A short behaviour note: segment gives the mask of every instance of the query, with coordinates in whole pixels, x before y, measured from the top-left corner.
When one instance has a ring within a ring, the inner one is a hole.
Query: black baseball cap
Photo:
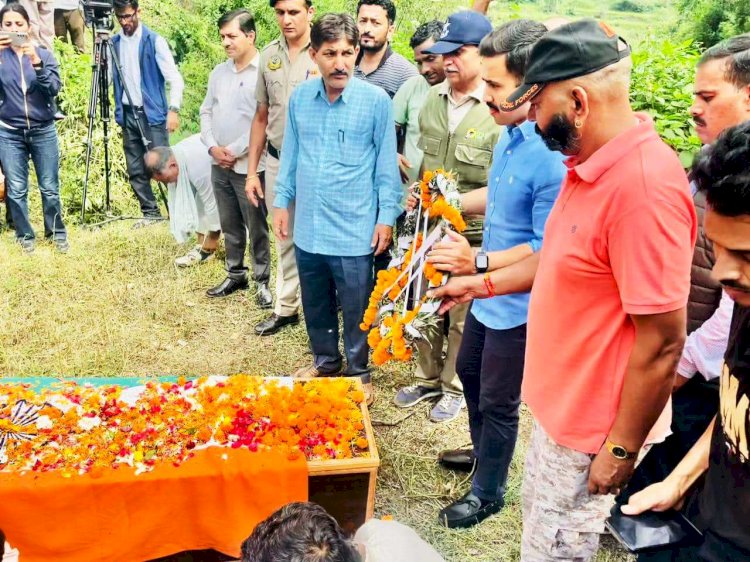
[[[549,31],[536,42],[531,51],[523,83],[500,106],[503,111],[509,112],[515,110],[538,94],[547,83],[565,80],[593,73],[617,62],[630,55],[630,49],[625,41],[607,24],[593,19],[582,19]],[[620,51],[620,42],[624,43],[626,48]]]
[[[433,46],[422,51],[427,54],[443,55],[455,52],[465,45],[479,45],[484,37],[492,31],[492,24],[484,15],[472,10],[464,10],[453,14],[447,18],[441,37]]]

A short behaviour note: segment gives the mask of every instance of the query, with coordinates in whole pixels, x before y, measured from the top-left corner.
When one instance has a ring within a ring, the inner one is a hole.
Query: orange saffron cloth
[[[19,559],[25,562],[126,562],[149,560],[188,550],[213,549],[239,559],[241,542],[249,536],[257,524],[286,503],[308,500],[308,473],[305,458],[290,461],[286,456],[275,453],[213,447],[196,452],[195,457],[178,467],[168,464],[155,467],[154,471],[136,475],[129,466],[107,471],[99,478],[89,475],[64,477],[57,473],[0,474],[0,526],[11,546],[19,550]]]

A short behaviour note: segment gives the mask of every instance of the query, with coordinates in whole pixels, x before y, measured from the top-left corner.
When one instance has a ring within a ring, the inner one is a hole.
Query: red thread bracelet
[[[496,296],[494,284],[492,282],[490,278],[490,273],[486,272],[483,277],[484,283],[488,293],[488,297],[492,297]]]

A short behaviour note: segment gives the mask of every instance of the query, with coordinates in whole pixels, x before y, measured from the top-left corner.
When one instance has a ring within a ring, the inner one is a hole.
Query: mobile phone
[[[612,511],[612,515],[605,521],[605,525],[617,541],[631,553],[641,553],[671,545],[701,544],[702,534],[682,513],[672,510],[661,512],[649,511],[633,516],[624,514],[620,511],[619,506],[615,506]]]
[[[11,45],[18,47],[22,46],[24,44],[28,41],[28,34],[18,32],[7,31],[3,32],[0,32],[0,36],[6,37],[11,39]]]

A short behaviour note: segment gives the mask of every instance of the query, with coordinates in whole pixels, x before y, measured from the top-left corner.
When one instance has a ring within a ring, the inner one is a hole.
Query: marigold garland
[[[428,262],[412,263],[414,255],[419,251],[423,243],[422,229],[428,227],[428,222],[436,219],[460,233],[467,227],[460,210],[460,201],[454,176],[442,169],[434,171],[425,171],[418,185],[419,208],[416,214],[410,214],[416,222],[408,223],[406,230],[415,233],[401,239],[405,244],[399,247],[407,248],[400,260],[400,264],[379,272],[360,326],[362,330],[368,332],[368,344],[373,351],[372,360],[375,365],[381,365],[391,360],[409,361],[413,354],[412,341],[419,336],[419,329],[413,324],[426,298],[421,298],[418,307],[408,312],[404,303],[401,307],[398,301],[420,297],[421,288],[415,290],[416,295],[410,295],[407,285],[414,276],[412,272],[422,268],[421,273],[431,287],[441,286],[447,276]],[[395,310],[400,308],[402,312],[398,314]],[[426,324],[422,318],[421,325]]]
[[[243,375],[167,383],[148,382],[134,400],[124,397],[125,390],[117,386],[95,387],[70,384],[36,393],[28,384],[0,385],[0,472],[36,472],[59,471],[65,476],[87,473],[96,476],[108,469],[130,466],[141,472],[151,470],[157,463],[170,462],[178,466],[193,456],[196,449],[212,446],[246,447],[252,451],[274,449],[294,460],[302,456],[308,459],[342,459],[369,455],[360,406],[365,394],[346,379],[325,379],[284,384],[276,380]]]

